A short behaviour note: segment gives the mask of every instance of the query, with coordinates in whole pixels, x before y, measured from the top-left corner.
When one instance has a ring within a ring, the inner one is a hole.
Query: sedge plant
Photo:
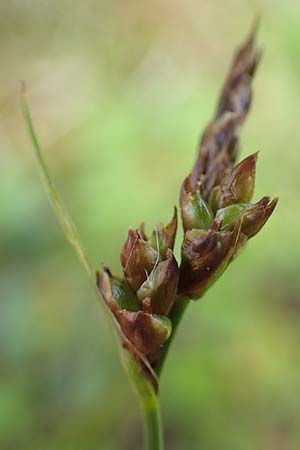
[[[147,234],[144,224],[135,229],[129,229],[127,239],[121,251],[122,276],[113,275],[107,266],[103,266],[96,270],[92,267],[85,249],[79,238],[77,231],[50,177],[33,125],[28,105],[26,89],[23,85],[21,99],[24,116],[36,156],[38,171],[56,215],[68,240],[76,252],[117,338],[121,360],[140,401],[144,421],[146,450],[164,450],[163,433],[159,401],[159,380],[176,331],[189,304],[201,298],[223,273],[231,262],[241,253],[247,242],[259,232],[271,215],[277,203],[277,198],[264,197],[253,204],[257,152],[236,164],[239,147],[239,135],[251,104],[253,79],[261,54],[255,45],[255,29],[236,52],[223,86],[216,110],[200,141],[196,161],[190,174],[184,179],[180,193],[180,210],[184,233],[181,249],[181,260],[179,265],[173,252],[177,226],[177,210],[175,206],[172,219],[168,225],[158,224],[151,234]]]

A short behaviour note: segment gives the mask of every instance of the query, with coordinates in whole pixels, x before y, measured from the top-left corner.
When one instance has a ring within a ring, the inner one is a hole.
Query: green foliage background
[[[292,0],[214,1],[179,0],[127,1],[14,0],[0,4],[0,180],[0,448],[4,450],[132,450],[141,448],[141,426],[137,402],[119,363],[113,337],[77,260],[63,237],[35,171],[34,160],[19,107],[18,90],[21,78],[28,81],[33,115],[51,172],[96,266],[103,261],[116,272],[120,272],[119,253],[129,225],[135,226],[145,219],[149,230],[156,222],[168,220],[177,201],[181,181],[192,166],[199,134],[211,117],[233,50],[246,34],[255,15],[259,12],[262,20],[259,39],[265,51],[254,85],[255,95],[251,113],[243,132],[241,157],[260,149],[255,199],[267,194],[280,196],[280,203],[269,223],[206,296],[205,300],[192,304],[184,320],[163,376],[161,390],[168,450],[298,450],[300,443],[300,358],[299,241],[300,137],[299,128],[300,106],[300,3]]]

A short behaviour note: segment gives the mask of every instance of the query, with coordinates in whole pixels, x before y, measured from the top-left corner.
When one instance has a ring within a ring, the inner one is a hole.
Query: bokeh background
[[[300,4],[297,0],[226,1],[182,0],[125,1],[109,0],[52,0],[12,0],[0,4],[0,266],[0,449],[5,450],[136,450],[141,448],[142,430],[137,402],[119,362],[114,339],[77,260],[62,234],[38,178],[30,144],[20,111],[18,92],[21,79],[28,81],[33,116],[50,170],[88,249],[95,267],[103,261],[115,272],[120,272],[119,253],[129,225],[135,226],[145,219],[148,229],[160,221],[168,221],[177,202],[180,183],[192,166],[199,134],[211,117],[234,48],[245,36],[255,15],[261,15],[259,40],[265,51],[254,85],[255,94],[252,110],[243,132],[241,157],[260,149],[255,199],[267,194],[280,196],[280,202],[270,222],[201,302],[192,305],[186,315],[163,375],[161,391],[168,450],[298,450],[300,445],[300,319],[299,278],[300,100]]]

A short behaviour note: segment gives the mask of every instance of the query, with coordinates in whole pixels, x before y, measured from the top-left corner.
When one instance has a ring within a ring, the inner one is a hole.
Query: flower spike
[[[161,348],[170,336],[172,327],[171,321],[167,317],[174,303],[178,288],[179,270],[173,251],[177,226],[177,211],[175,207],[171,222],[165,227],[161,224],[157,225],[148,240],[143,223],[139,230],[129,229],[128,236],[121,253],[121,261],[124,273],[123,279],[113,276],[106,266],[102,272],[97,272],[97,285],[106,303],[118,321],[124,334],[138,351],[145,355],[153,366],[159,358]]]
[[[197,158],[191,173],[184,181],[180,195],[181,212],[184,231],[184,238],[182,246],[179,285],[179,293],[194,299],[200,298],[203,294],[220,276],[229,264],[241,251],[249,239],[259,232],[271,215],[277,203],[277,198],[270,202],[269,197],[265,197],[256,204],[250,203],[254,193],[257,153],[251,155],[238,164],[234,166],[239,146],[239,134],[250,107],[252,95],[252,82],[260,57],[260,51],[255,48],[255,31],[254,29],[235,55],[223,88],[214,118],[203,133]]]

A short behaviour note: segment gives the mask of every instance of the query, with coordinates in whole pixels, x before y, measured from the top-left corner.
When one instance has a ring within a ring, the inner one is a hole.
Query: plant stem
[[[169,339],[164,346],[162,352],[159,362],[155,369],[157,376],[160,376],[163,367],[165,362],[166,357],[169,351],[171,345],[176,335],[177,328],[183,317],[185,311],[190,301],[187,297],[183,296],[177,296],[176,300],[173,307],[170,315],[170,319],[172,323],[172,333]]]
[[[145,440],[145,450],[163,450],[164,448],[162,430],[162,425],[159,401],[158,397],[145,398],[141,398],[141,404],[144,416]]]
[[[159,401],[158,393],[154,389],[152,385],[142,373],[139,367],[135,363],[133,356],[127,352],[123,352],[121,355],[123,360],[123,364],[127,371],[129,379],[130,379],[139,399],[144,421],[145,450],[164,450],[162,425]]]

